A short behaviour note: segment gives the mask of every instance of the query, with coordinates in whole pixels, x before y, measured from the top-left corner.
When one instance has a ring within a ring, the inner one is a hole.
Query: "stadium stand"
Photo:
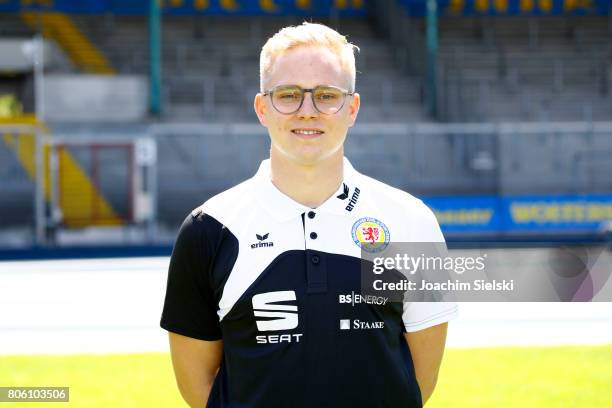
[[[439,68],[440,120],[448,122],[545,121],[599,121],[612,119],[612,46],[610,20],[607,16],[548,16],[524,18],[504,17],[450,17],[439,19]],[[252,95],[257,90],[258,51],[265,38],[284,25],[301,21],[296,17],[221,17],[165,16],[163,24],[163,90],[165,119],[170,121],[252,119]],[[423,108],[423,83],[424,69],[422,50],[408,51],[409,56],[405,57],[407,47],[416,48],[413,43],[402,42],[401,47],[381,34],[384,20],[375,25],[364,17],[338,20],[337,27],[362,48],[358,58],[358,90],[367,102],[362,109],[361,118],[366,121],[426,122],[435,119],[428,117]],[[147,22],[145,16],[127,16],[108,14],[101,16],[80,14],[71,16],[72,31],[92,46],[86,55],[94,54],[102,72],[116,68],[120,74],[148,74]],[[11,36],[33,32],[6,15],[2,17],[2,31]],[[416,27],[408,35],[423,36],[424,26],[422,19],[404,17],[407,26]],[[232,104],[236,94],[242,95],[240,105]]]
[[[163,66],[165,114],[167,120],[233,120],[237,117],[243,120],[253,120],[252,97],[258,89],[259,51],[265,39],[286,24],[299,24],[301,20],[295,17],[205,17],[165,16],[163,23]],[[368,75],[358,75],[358,90],[369,102],[361,113],[365,120],[399,120],[422,121],[427,120],[420,103],[420,82],[418,77],[404,74],[394,65],[389,44],[376,34],[367,19],[355,19],[339,20],[339,29],[360,47],[357,64],[359,71]],[[80,15],[72,18],[122,73],[146,74],[148,70],[147,25],[146,17],[105,15],[104,24],[93,24],[98,17]],[[234,101],[237,94],[242,102],[237,107]]]
[[[93,114],[86,118],[76,110],[48,123],[51,133],[71,140],[103,138],[118,134],[125,138],[155,137],[159,154],[157,158],[159,221],[174,226],[187,212],[208,197],[250,176],[269,148],[265,130],[258,125],[251,105],[258,88],[258,54],[264,40],[281,27],[307,20],[321,21],[337,28],[362,49],[357,56],[357,89],[363,100],[358,126],[352,130],[346,152],[358,169],[421,197],[451,196],[447,219],[460,232],[485,231],[485,226],[460,218],[488,208],[493,212],[506,205],[506,198],[537,194],[572,205],[579,202],[603,203],[604,219],[612,186],[612,126],[604,121],[612,121],[612,19],[609,14],[582,16],[442,16],[438,22],[438,114],[432,117],[425,109],[425,24],[422,13],[409,17],[400,7],[401,1],[383,0],[369,16],[307,18],[294,15],[269,16],[164,14],[162,29],[162,116],[146,117],[146,89],[137,85],[145,82],[149,74],[148,18],[142,13],[93,12],[54,17],[70,24],[64,34],[78,39],[89,51],[70,52],[75,43],[48,34],[48,41],[56,41],[73,64],[56,64],[51,71],[89,80],[88,87],[61,88],[53,105],[86,109]],[[33,213],[31,171],[23,171],[6,136],[0,146],[0,178],[13,180],[0,186],[0,208],[10,208],[13,218],[0,220],[0,225],[23,222]],[[0,38],[31,38],[41,26],[31,17],[25,19],[15,13],[0,13]],[[32,112],[33,75],[30,71],[17,80],[4,77],[0,82],[0,93],[17,94],[26,111]],[[114,73],[115,89],[100,107],[86,101],[89,92],[103,81],[90,73]],[[108,185],[104,197],[110,209],[127,214],[123,191]],[[117,120],[116,112],[135,106],[120,81],[132,81],[132,96],[143,104],[125,119]],[[96,195],[86,173],[74,194],[92,197]],[[111,180],[112,156],[101,161],[102,179]],[[492,218],[487,231],[503,229],[515,221]],[[74,154],[74,168],[90,169],[92,159]],[[116,107],[114,121],[96,112],[95,108]],[[566,227],[574,232],[582,215],[577,215]],[[533,229],[543,228],[536,218]],[[587,228],[597,229],[595,220]]]
[[[441,82],[445,92],[443,118],[449,121],[573,121],[610,120],[612,116],[612,97],[610,90],[612,67],[612,35],[609,18],[605,16],[573,17],[556,16],[535,18],[477,18],[471,17],[442,19],[440,23],[440,44]]]

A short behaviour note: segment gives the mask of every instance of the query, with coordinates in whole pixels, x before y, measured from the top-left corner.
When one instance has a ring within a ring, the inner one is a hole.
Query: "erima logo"
[[[268,292],[255,295],[251,298],[255,317],[274,318],[271,320],[257,320],[256,323],[258,331],[270,331],[291,330],[297,328],[298,324],[298,309],[297,305],[278,304],[278,302],[287,302],[296,300],[296,296],[295,291],[278,291],[274,292]],[[303,334],[264,335],[259,335],[255,337],[258,344],[299,342]]]
[[[386,304],[388,300],[387,297],[368,295],[362,295],[351,291],[351,294],[343,295],[339,295],[339,304],[351,304],[353,307],[356,304],[360,304],[381,305],[381,306]]]
[[[348,212],[352,211],[357,202],[360,193],[360,189],[356,187],[355,188],[355,189],[350,200],[349,199],[349,203],[345,208]]]
[[[340,330],[350,330],[351,328],[354,330],[363,330],[376,329],[380,329],[384,328],[384,321],[372,322],[367,322],[361,321],[357,319],[351,321],[350,319],[340,319]]]
[[[344,199],[348,198],[349,191],[349,187],[344,183],[343,184],[343,193],[340,194],[336,197],[341,200],[346,200]]]
[[[273,242],[262,242],[268,239],[269,233],[267,233],[263,235],[256,234],[256,237],[259,242],[252,244],[251,243],[251,248],[256,249],[254,248],[269,247],[273,247]]]
[[[348,204],[345,208],[349,212],[353,210],[357,202],[360,193],[360,189],[356,187],[355,188],[355,189]],[[347,199],[349,195],[350,189],[344,182],[343,185],[343,192],[337,196],[337,198],[343,200]]]

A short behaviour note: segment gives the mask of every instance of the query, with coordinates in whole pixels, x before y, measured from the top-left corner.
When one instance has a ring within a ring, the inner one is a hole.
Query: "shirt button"
[[[315,255],[314,254],[311,258],[311,262],[314,264],[318,264],[320,260],[319,256]]]
[[[316,239],[318,235],[317,234],[316,232],[311,232],[310,234],[310,238],[314,240],[315,239]]]
[[[315,217],[315,212],[311,211],[308,212],[308,216],[311,220],[312,219]]]

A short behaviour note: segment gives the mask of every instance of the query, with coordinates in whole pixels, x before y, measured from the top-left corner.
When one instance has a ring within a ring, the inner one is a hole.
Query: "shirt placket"
[[[309,210],[304,215],[304,235],[306,258],[305,256],[306,266],[307,294],[326,293],[328,289],[327,284],[327,270],[325,254],[315,249],[316,245],[316,240],[320,238],[320,234],[325,233],[322,229],[323,225],[320,221],[321,217],[318,214],[316,210]]]

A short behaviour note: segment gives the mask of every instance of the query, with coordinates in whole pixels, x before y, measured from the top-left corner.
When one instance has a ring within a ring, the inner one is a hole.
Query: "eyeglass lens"
[[[343,91],[332,87],[318,86],[312,92],[312,98],[315,108],[320,112],[326,114],[333,114],[338,112],[342,107],[344,103],[345,95]],[[272,102],[274,106],[279,112],[287,114],[294,113],[301,107],[305,93],[299,86],[288,86],[275,89],[272,93]]]

